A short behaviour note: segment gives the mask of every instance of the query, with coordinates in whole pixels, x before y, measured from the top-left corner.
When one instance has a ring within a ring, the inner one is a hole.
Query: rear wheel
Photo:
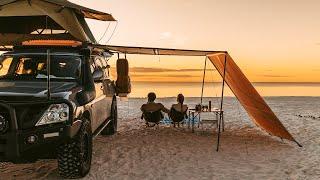
[[[114,96],[111,108],[111,115],[110,119],[111,121],[109,123],[101,133],[103,135],[112,135],[116,133],[117,129],[117,120],[118,116],[117,111],[117,102],[115,97]]]
[[[92,135],[90,122],[86,119],[83,119],[83,123],[81,128],[77,136],[73,140],[58,147],[58,151],[57,154],[59,174],[64,178],[78,178],[85,177],[89,173],[91,165],[92,153]]]

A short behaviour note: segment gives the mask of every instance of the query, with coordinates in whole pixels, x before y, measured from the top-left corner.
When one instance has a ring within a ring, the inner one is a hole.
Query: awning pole
[[[217,147],[216,151],[219,151],[220,139],[221,130],[221,126],[223,115],[223,106],[224,94],[225,78],[226,73],[227,59],[227,54],[225,54],[224,70],[223,75],[222,91],[221,99],[220,110],[220,116],[218,126],[219,124],[218,128],[218,132]]]
[[[303,147],[298,141],[294,140],[294,141],[299,147]]]
[[[205,61],[203,75],[202,87],[201,96],[201,107],[203,102],[204,87],[205,82],[206,70],[207,61],[207,57],[206,55]]]
[[[201,108],[202,110],[203,97],[204,91],[205,79],[206,73],[207,59],[208,58],[206,55],[204,67],[203,78],[202,84],[201,99],[201,103],[200,101]],[[200,126],[201,116],[201,112],[199,115],[198,129]]]

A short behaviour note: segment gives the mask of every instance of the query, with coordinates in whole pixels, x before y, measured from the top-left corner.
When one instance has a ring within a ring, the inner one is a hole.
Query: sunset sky
[[[71,0],[73,2],[102,11],[110,13],[119,21],[114,35],[111,40],[107,42],[116,24],[112,22],[106,35],[100,42],[102,44],[142,46],[190,49],[219,50],[227,50],[251,81],[258,82],[320,82],[320,0],[314,0],[215,0],[121,0]],[[200,81],[202,73],[204,58],[186,57],[133,56],[128,56],[129,61],[132,68],[131,73],[134,81]],[[88,20],[89,24],[98,41],[109,23]]]

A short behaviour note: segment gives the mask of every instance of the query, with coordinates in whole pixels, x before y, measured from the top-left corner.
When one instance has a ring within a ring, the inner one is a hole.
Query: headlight
[[[0,115],[0,134],[3,133],[5,133],[7,131],[8,127],[8,122],[4,116]]]
[[[50,106],[44,113],[40,119],[36,124],[36,126],[44,125],[49,124],[63,122],[68,120],[69,118],[69,107],[67,104],[63,103],[61,104],[54,104],[50,105]]]

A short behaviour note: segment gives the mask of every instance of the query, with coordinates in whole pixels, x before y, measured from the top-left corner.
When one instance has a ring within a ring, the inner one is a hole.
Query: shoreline
[[[287,95],[289,96],[261,96],[264,98],[320,98],[320,94],[319,96],[291,96]],[[176,96],[169,96],[167,97],[157,97],[157,99],[163,99],[172,98],[176,98]],[[126,97],[129,99],[144,99],[148,97],[146,97]],[[234,96],[224,96],[224,98],[237,98]],[[199,97],[193,96],[195,97],[191,97],[185,96],[185,98],[201,98],[199,95]],[[206,96],[206,97],[204,96],[203,98],[220,98],[219,96],[217,97],[212,97]]]

